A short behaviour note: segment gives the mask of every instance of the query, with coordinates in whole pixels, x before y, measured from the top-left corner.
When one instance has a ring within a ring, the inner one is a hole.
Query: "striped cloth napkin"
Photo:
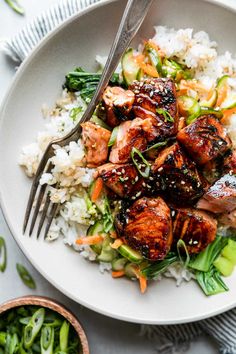
[[[156,353],[163,354],[183,353],[188,349],[192,340],[205,333],[216,341],[219,349],[219,353],[226,354],[236,354],[236,308],[221,315],[208,319],[192,323],[178,325],[160,326],[152,326],[142,325],[140,334],[149,337],[156,349]],[[20,63],[24,60],[45,35],[66,19],[84,8],[102,0],[63,0],[58,3],[49,9],[30,23],[12,38],[5,42],[5,49],[8,55],[16,61]]]

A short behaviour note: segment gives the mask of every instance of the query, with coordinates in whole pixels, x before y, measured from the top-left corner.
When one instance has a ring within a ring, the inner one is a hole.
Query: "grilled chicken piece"
[[[132,148],[135,147],[141,151],[144,151],[147,147],[148,142],[148,138],[152,133],[152,125],[150,119],[143,120],[139,118],[134,119],[134,120],[121,123],[118,129],[116,141],[112,148],[109,159],[113,163],[125,163],[130,160],[130,156]]]
[[[141,252],[145,258],[154,261],[163,259],[169,251],[172,243],[172,222],[169,208],[162,198],[159,197],[155,198],[148,198],[144,197],[134,202],[134,204],[128,209],[123,217],[122,230],[120,228],[120,224],[117,229],[118,233],[122,236],[127,243],[131,247]],[[118,224],[120,221],[118,215]]]
[[[82,139],[84,146],[86,150],[86,158],[87,166],[91,168],[92,167],[96,167],[103,164],[107,161],[108,155],[108,143],[111,135],[110,131],[99,126],[91,122],[87,122],[82,124],[81,123],[82,129]]]
[[[185,242],[188,252],[191,254],[199,253],[207,247],[207,245],[214,241],[216,235],[217,227],[217,223],[215,219],[207,213],[203,211],[196,210],[192,208],[175,208],[175,214],[173,218],[173,233],[174,243],[177,243],[180,238]]]
[[[106,111],[106,121],[109,126],[114,127],[118,125],[123,121],[127,120],[133,104],[135,96],[133,92],[129,90],[125,90],[120,87],[112,87],[108,86],[104,92],[103,97],[103,105]]]
[[[165,191],[168,193],[167,197],[172,201],[178,204],[181,203],[192,203],[196,199],[203,195],[205,186],[205,181],[198,171],[194,162],[189,159],[178,143],[175,144],[162,150],[152,166],[152,175],[157,185],[157,189]]]
[[[183,145],[191,156],[199,165],[203,165],[215,158],[225,153],[231,146],[231,141],[228,135],[223,126],[219,121],[219,120],[212,115],[206,115],[196,120],[185,128],[178,132],[177,136],[177,140]]]
[[[133,197],[133,199],[140,197],[144,193],[146,184],[144,181],[144,178],[141,177],[134,165],[128,163],[126,164],[116,164],[108,163],[102,166],[97,169],[98,174],[103,180],[106,186],[109,188],[122,198]]]
[[[236,176],[228,174],[218,180],[215,184],[211,186],[201,199],[197,202],[197,208],[207,210],[213,213],[221,213],[230,212],[236,208]]]
[[[150,118],[152,119],[153,126],[155,127],[155,138],[163,138],[175,135],[178,129],[178,118],[176,98],[176,92],[175,85],[172,79],[160,78],[154,79],[146,79],[140,82],[136,81],[130,86],[130,90],[132,90],[135,94],[135,100],[133,106],[133,112],[135,116],[143,119]],[[165,115],[158,113],[158,109],[165,111],[166,113]]]
[[[231,151],[230,151],[229,155],[225,158],[223,166],[223,169],[224,173],[235,174],[236,174],[236,151],[235,149]]]
[[[219,220],[219,223],[229,227],[235,228],[236,230],[236,209],[234,209],[234,210],[228,213],[221,214],[218,220]]]

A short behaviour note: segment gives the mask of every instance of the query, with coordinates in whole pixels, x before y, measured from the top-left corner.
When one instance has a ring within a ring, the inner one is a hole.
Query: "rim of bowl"
[[[41,306],[52,310],[58,313],[63,317],[68,320],[75,330],[80,340],[81,345],[82,349],[82,354],[90,354],[88,342],[87,337],[84,330],[76,316],[69,310],[65,306],[54,300],[48,297],[29,295],[16,298],[7,301],[0,305],[0,316],[7,311],[17,307],[30,305]]]
[[[0,207],[2,211],[4,219],[10,231],[13,238],[25,256],[40,274],[61,292],[65,294],[69,298],[82,305],[96,312],[109,317],[133,323],[151,324],[158,325],[166,325],[193,322],[214,316],[226,311],[234,307],[235,303],[224,306],[206,315],[196,315],[192,318],[185,318],[180,320],[158,321],[144,321],[142,318],[136,319],[119,315],[114,315],[110,313],[84,301],[79,300],[72,294],[66,291],[44,272],[40,267],[36,266],[34,259],[32,259],[30,255],[26,255],[26,251],[21,248],[14,231],[14,229],[9,217],[6,212],[1,191],[0,189]],[[87,13],[95,9],[117,1],[119,0],[102,0],[90,5],[84,9],[74,14],[58,25],[43,38],[23,61],[13,79],[0,105],[0,129],[3,122],[2,118],[10,96],[16,83],[17,83],[28,64],[37,55],[39,50],[56,34],[76,19],[78,19]],[[236,14],[236,4],[228,3],[224,3],[223,0],[200,0],[203,2],[212,4],[221,8],[224,8],[233,13]]]

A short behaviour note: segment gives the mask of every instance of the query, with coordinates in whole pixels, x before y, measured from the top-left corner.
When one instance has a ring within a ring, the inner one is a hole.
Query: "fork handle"
[[[128,0],[120,25],[114,41],[111,48],[109,55],[100,80],[94,95],[85,112],[82,118],[69,135],[79,138],[81,131],[81,123],[88,121],[91,117],[99,101],[104,90],[108,84],[111,77],[113,73],[118,65],[123,54],[129,45],[131,41],[134,37],[142,23],[146,15],[153,0]]]

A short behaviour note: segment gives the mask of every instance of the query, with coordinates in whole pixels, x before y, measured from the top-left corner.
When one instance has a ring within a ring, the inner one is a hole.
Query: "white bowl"
[[[36,241],[34,234],[31,238],[22,235],[22,224],[31,182],[19,167],[17,161],[21,147],[32,141],[44,124],[41,114],[42,103],[52,104],[59,95],[65,74],[77,65],[93,70],[95,54],[107,55],[126,1],[110,1],[92,6],[79,15],[75,15],[46,37],[19,69],[10,90],[7,95],[1,111],[0,148],[1,173],[0,178],[1,203],[5,217],[15,239],[25,254],[42,275],[65,294],[76,301],[96,311],[112,317],[134,322],[154,324],[163,324],[178,323],[202,319],[224,311],[236,305],[236,273],[226,281],[230,289],[229,292],[210,297],[206,297],[194,282],[186,283],[177,289],[173,280],[165,279],[150,285],[146,294],[141,295],[136,283],[123,279],[113,280],[109,274],[101,275],[96,264],[88,262],[71,249],[65,246],[61,240],[50,244],[42,240]],[[225,8],[216,3],[199,0],[155,0],[153,5],[136,39],[136,43],[145,38],[151,37],[153,33],[153,26],[159,24],[181,28],[189,27],[207,31],[212,39],[217,41],[221,52],[227,49],[236,53],[236,43],[234,34],[236,30],[236,16],[234,10]]]

